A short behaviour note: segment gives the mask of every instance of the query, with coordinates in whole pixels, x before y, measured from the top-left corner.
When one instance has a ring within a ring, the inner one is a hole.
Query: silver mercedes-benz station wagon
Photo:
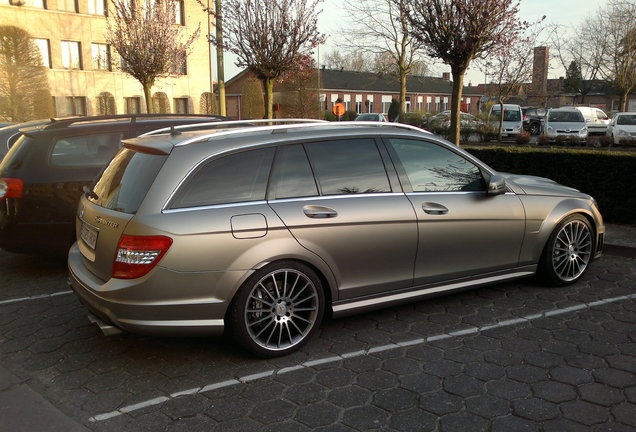
[[[261,356],[279,356],[297,349],[309,340],[325,315],[339,316],[541,273],[548,285],[565,285],[578,281],[593,260],[602,253],[604,226],[596,202],[588,195],[543,178],[498,173],[463,150],[423,130],[395,123],[294,121],[285,122],[215,125],[213,130],[191,130],[179,127],[124,141],[124,145],[92,187],[86,190],[77,211],[77,241],[69,252],[70,285],[91,312],[91,319],[103,326],[148,334],[220,335],[227,326],[235,340],[247,350]]]

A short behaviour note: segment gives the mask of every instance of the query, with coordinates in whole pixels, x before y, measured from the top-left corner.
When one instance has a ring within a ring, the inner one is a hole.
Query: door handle
[[[339,214],[335,210],[327,207],[319,206],[315,206],[309,205],[303,207],[303,211],[306,216],[310,218],[332,218],[337,216]]]
[[[425,213],[433,215],[438,215],[447,214],[448,212],[448,208],[440,204],[436,203],[428,202],[426,202],[422,204],[422,208]]]

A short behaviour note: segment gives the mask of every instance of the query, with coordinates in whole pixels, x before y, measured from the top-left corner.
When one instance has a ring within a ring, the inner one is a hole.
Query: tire
[[[273,357],[282,356],[297,350],[309,340],[319,326],[323,317],[325,298],[321,281],[312,269],[301,263],[290,261],[282,261],[267,266],[257,271],[241,286],[230,307],[229,325],[236,342],[249,352],[261,357]]]
[[[592,258],[594,249],[594,232],[588,220],[581,215],[576,214],[567,217],[558,224],[550,236],[543,252],[540,268],[544,278],[549,284],[556,286],[564,286],[577,282],[583,275],[588,268]]]
[[[529,133],[532,135],[539,135],[540,131],[540,125],[536,123],[531,123],[529,126]]]

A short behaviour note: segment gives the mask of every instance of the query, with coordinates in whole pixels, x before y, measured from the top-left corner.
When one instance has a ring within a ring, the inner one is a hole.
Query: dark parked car
[[[218,335],[227,329],[242,346],[256,354],[269,357],[286,354],[302,346],[317,329],[324,315],[339,316],[541,273],[550,285],[566,285],[578,281],[602,250],[604,227],[596,202],[588,195],[543,178],[497,173],[465,151],[426,131],[399,123],[342,122],[314,123],[263,126],[207,131],[155,134],[128,140],[91,189],[82,196],[76,214],[77,241],[69,251],[70,284],[104,329],[114,326],[134,332],[154,334]]]
[[[74,227],[74,215],[83,187],[89,185],[110,161],[120,148],[122,139],[129,138],[163,127],[223,120],[226,117],[187,115],[162,115],[129,115],[51,119],[32,127],[20,127],[20,132],[14,131],[11,139],[15,141],[0,164],[0,248],[14,252],[65,254],[75,238]]]
[[[26,122],[14,124],[6,125],[0,128],[0,162],[11,146],[16,142],[20,135],[20,129],[41,125],[51,121],[48,119],[44,119],[42,120],[34,120]]]
[[[529,132],[532,135],[538,135],[542,132],[544,120],[547,112],[547,109],[543,107],[522,107],[523,117],[523,126],[524,130]]]

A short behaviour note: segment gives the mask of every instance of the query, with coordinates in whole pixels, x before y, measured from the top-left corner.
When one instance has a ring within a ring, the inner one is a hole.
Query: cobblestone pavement
[[[127,334],[105,337],[87,321],[85,309],[67,289],[65,264],[0,252],[0,364],[74,422],[94,431],[354,431],[430,431],[635,431],[636,417],[636,259],[606,256],[595,262],[583,281],[572,286],[555,289],[544,288],[531,278],[324,323],[316,337],[300,352],[280,359],[265,360],[249,357],[224,338],[157,338]]]

